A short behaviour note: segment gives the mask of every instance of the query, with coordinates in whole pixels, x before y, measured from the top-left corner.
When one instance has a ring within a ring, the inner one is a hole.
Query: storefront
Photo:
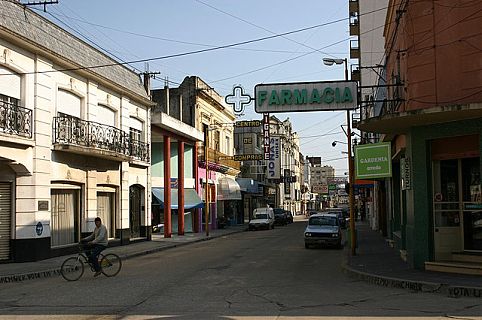
[[[242,201],[240,186],[234,179],[226,176],[224,177],[218,178],[217,193],[217,218],[222,221],[227,225],[244,224],[244,213],[242,209]]]
[[[184,189],[184,232],[193,232],[195,209],[204,207],[204,203],[195,190],[196,189]],[[161,232],[164,225],[164,188],[152,188],[153,201],[152,204],[152,224],[154,232]],[[173,188],[171,191],[171,213],[172,233],[178,233],[178,211],[179,207],[178,202],[178,189]]]
[[[453,252],[468,251],[482,251],[482,211],[480,174],[479,135],[471,135],[467,136],[431,140],[433,204],[433,211],[434,256],[435,260],[449,260]]]

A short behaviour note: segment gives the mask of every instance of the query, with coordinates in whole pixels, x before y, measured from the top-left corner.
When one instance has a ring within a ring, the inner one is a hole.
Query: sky
[[[348,0],[242,0],[138,0],[134,1],[120,0],[59,0],[58,4],[48,5],[45,13],[42,6],[33,7],[34,10],[95,47],[124,62],[151,59],[148,63],[132,63],[128,66],[137,72],[160,72],[152,82],[152,88],[163,88],[167,78],[170,88],[177,87],[186,76],[198,76],[223,96],[231,94],[234,85],[241,85],[247,94],[254,96],[254,85],[264,83],[344,80],[344,65],[324,66],[322,58],[349,58],[349,43]],[[346,144],[339,143],[333,148],[332,141],[347,141],[341,125],[346,123],[346,111],[320,111],[297,113],[271,113],[281,120],[290,119],[293,129],[300,136],[300,149],[304,156],[321,156],[324,164],[332,166],[336,169],[335,175],[342,176],[347,172]],[[262,119],[254,110],[254,104],[249,104],[240,120]],[[220,48],[215,48],[239,43],[243,44]]]

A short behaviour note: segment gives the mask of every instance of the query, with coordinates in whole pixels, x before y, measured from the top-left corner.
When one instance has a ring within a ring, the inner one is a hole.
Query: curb
[[[454,298],[482,298],[482,287],[471,287],[451,285],[442,283],[428,282],[403,279],[372,274],[357,270],[349,266],[345,260],[342,264],[342,269],[352,277],[366,282],[372,284],[380,286],[396,288],[409,290],[411,292],[415,292],[439,294]]]
[[[186,242],[166,245],[146,250],[142,250],[138,252],[135,252],[127,254],[119,255],[122,260],[127,260],[132,258],[150,254],[178,247],[184,246],[195,243],[211,240],[216,238],[246,231],[245,229],[239,230],[223,234],[209,236],[205,238],[201,238]],[[51,277],[56,276],[60,276],[60,266],[53,269],[32,272],[20,274],[13,274],[4,276],[0,276],[0,284],[5,283],[21,282],[24,281]]]

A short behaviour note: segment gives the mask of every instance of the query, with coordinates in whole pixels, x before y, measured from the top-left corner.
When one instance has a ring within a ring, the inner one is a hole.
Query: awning
[[[236,182],[239,184],[241,192],[254,193],[258,193],[259,191],[258,189],[259,185],[258,181],[248,178],[236,178]]]
[[[242,199],[241,194],[241,192],[239,184],[234,180],[230,178],[224,177],[226,178],[220,178],[218,181],[218,195],[217,193],[218,200],[240,200]]]
[[[196,189],[184,189],[184,209],[202,208],[204,207],[204,203],[195,190]],[[152,188],[153,202],[159,204],[161,208],[164,208],[164,188]],[[171,188],[171,209],[178,209],[178,189]]]

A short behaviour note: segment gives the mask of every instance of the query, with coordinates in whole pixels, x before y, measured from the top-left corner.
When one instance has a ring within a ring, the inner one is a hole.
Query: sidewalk
[[[367,224],[357,223],[358,235],[358,246],[356,255],[351,257],[351,251],[348,245],[344,249],[345,259],[342,267],[347,274],[358,279],[377,285],[407,289],[414,292],[429,292],[454,297],[471,297],[482,298],[482,277],[478,276],[463,275],[416,270],[412,269],[401,259],[397,250],[389,246],[385,239],[376,231],[371,230]],[[164,238],[162,234],[154,234],[151,241],[143,241],[124,246],[108,248],[104,252],[113,252],[125,259],[148,254],[193,243],[212,239],[231,234],[245,231],[248,227],[244,226],[231,226],[224,229],[211,230],[209,237],[202,233],[189,233],[183,236],[174,235],[170,238]],[[62,256],[36,262],[0,264],[0,283],[14,282],[59,275],[60,266],[66,257]],[[295,221],[305,220],[304,217],[296,216]]]
[[[205,233],[188,233],[183,236],[173,234],[171,238],[164,238],[162,234],[152,234],[152,241],[143,241],[123,246],[119,246],[108,248],[102,252],[107,253],[112,252],[117,254],[124,260],[138,256],[144,255],[197,242],[209,240],[231,234],[246,231],[247,225],[240,225],[238,226],[230,226],[223,229],[210,230],[208,238]],[[60,266],[67,256],[62,256],[34,262],[18,263],[10,263],[0,264],[0,283],[15,282],[40,278],[60,275]]]
[[[471,297],[482,298],[482,277],[474,275],[467,275],[417,270],[410,268],[408,264],[401,259],[398,250],[389,246],[387,242],[379,232],[371,230],[367,223],[358,222],[356,227],[358,235],[358,247],[356,251],[356,255],[352,257],[349,245],[345,245],[345,261],[342,268],[349,274],[361,280],[382,286],[402,288],[417,292],[431,292],[453,297]]]

